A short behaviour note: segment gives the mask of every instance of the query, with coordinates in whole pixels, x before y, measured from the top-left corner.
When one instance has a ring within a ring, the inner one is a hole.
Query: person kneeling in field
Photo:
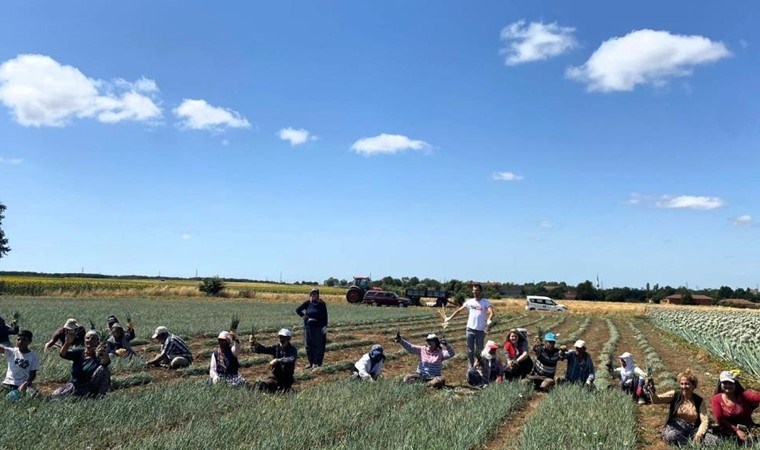
[[[40,366],[39,358],[36,353],[29,348],[33,336],[30,330],[21,330],[18,334],[16,339],[17,347],[4,346],[0,346],[0,350],[6,358],[8,367],[5,379],[2,383],[2,388],[7,391],[10,391],[8,395],[12,398],[20,398],[25,392],[33,393],[32,385]]]
[[[647,373],[634,364],[633,357],[628,351],[619,356],[621,367],[613,369],[611,360],[606,365],[608,372],[613,379],[619,379],[618,387],[627,394],[632,395],[639,405],[647,404],[647,396],[644,390],[644,385],[647,377]],[[613,384],[609,387],[615,387]]]
[[[134,352],[131,347],[130,342],[135,336],[135,332],[130,323],[128,323],[126,332],[124,328],[117,322],[110,327],[111,335],[105,342],[106,348],[110,358],[121,357],[130,357],[134,356]]]
[[[536,356],[535,364],[532,373],[528,378],[532,380],[536,389],[542,391],[547,391],[555,385],[555,376],[557,363],[563,358],[559,349],[556,348],[556,334],[549,332],[544,335],[544,342],[536,344],[533,349]]]
[[[110,360],[104,346],[100,345],[100,340],[95,330],[88,331],[85,336],[85,343],[84,348],[71,348],[76,338],[76,330],[69,330],[59,354],[62,358],[72,361],[71,381],[60,388],[56,389],[51,395],[55,399],[69,396],[95,398],[105,396],[110,386],[110,372],[108,367]]]
[[[162,344],[160,352],[155,358],[146,362],[147,366],[161,366],[175,369],[187,367],[192,363],[193,359],[191,352],[185,342],[179,337],[170,333],[165,326],[158,326],[153,334],[152,339],[156,340]]]
[[[240,342],[236,335],[226,331],[222,331],[218,336],[218,346],[212,354],[211,357],[209,374],[213,384],[217,384],[220,380],[224,381],[231,386],[246,386],[246,379],[238,375],[239,367],[238,355],[241,347]]]
[[[68,332],[72,329],[75,333],[74,342],[73,340],[72,346],[83,346],[86,332],[83,326],[77,323],[76,319],[70,318],[65,322],[64,326],[55,331],[48,342],[44,345],[44,350],[47,351],[53,348],[62,346],[66,339]]]
[[[356,362],[352,371],[352,377],[357,379],[371,381],[376,381],[382,375],[383,363],[385,359],[384,350],[382,345],[376,344],[371,347],[370,351],[362,356],[359,361]]]
[[[294,380],[294,373],[297,356],[297,349],[291,344],[292,332],[288,329],[283,328],[278,333],[278,344],[267,346],[262,345],[257,342],[255,336],[251,335],[249,340],[253,352],[272,355],[273,357],[269,364],[271,368],[272,372],[270,376],[262,381],[258,381],[254,386],[257,390],[271,392],[285,392],[291,390]]]
[[[419,356],[420,360],[415,374],[405,375],[403,382],[408,383],[425,382],[429,386],[439,389],[445,386],[445,379],[442,375],[442,366],[444,361],[453,357],[455,353],[454,350],[446,340],[441,340],[434,334],[429,334],[426,339],[426,346],[420,346],[414,345],[404,339],[397,333],[396,339],[408,353]]]
[[[727,437],[737,440],[743,444],[749,443],[760,434],[760,430],[751,417],[760,404],[760,392],[746,389],[742,386],[734,373],[730,371],[723,371],[719,376],[719,382],[711,401],[712,412],[718,427],[718,434],[722,437]]]
[[[578,340],[574,345],[574,349],[566,352],[560,351],[561,358],[567,360],[567,369],[563,382],[577,384],[581,384],[586,387],[593,388],[595,377],[595,372],[593,360],[589,353],[586,350],[586,343],[582,340]]]
[[[652,387],[652,402],[656,404],[669,403],[669,411],[667,421],[662,433],[663,440],[669,445],[686,445],[691,441],[697,444],[702,443],[707,446],[714,445],[718,439],[714,434],[708,432],[709,421],[705,402],[702,397],[694,392],[699,381],[688,369],[678,375],[679,390],[672,390],[658,396]]]

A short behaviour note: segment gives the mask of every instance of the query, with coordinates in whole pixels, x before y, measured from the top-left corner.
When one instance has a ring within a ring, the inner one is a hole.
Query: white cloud
[[[492,175],[492,179],[496,181],[518,181],[523,180],[524,177],[522,175],[518,175],[512,172],[497,172]]]
[[[292,146],[300,145],[305,143],[310,140],[314,140],[317,138],[309,133],[306,129],[296,129],[289,127],[280,130],[277,134],[280,139],[289,141]]]
[[[502,29],[500,35],[501,39],[507,46],[501,50],[501,54],[506,55],[505,64],[511,66],[534,61],[543,60],[560,55],[578,46],[573,34],[576,29],[569,27],[562,27],[555,23],[532,22],[526,26],[524,19],[513,23]]]
[[[743,216],[736,217],[733,221],[734,225],[751,225],[753,222],[752,217],[749,215],[741,215]]]
[[[552,223],[547,220],[544,220],[540,222],[539,226],[542,228],[553,228],[554,226]]]
[[[356,141],[351,147],[355,152],[366,156],[370,156],[382,154],[393,154],[407,150],[426,150],[431,148],[431,145],[424,141],[420,140],[413,140],[403,135],[383,134],[377,136],[362,138]]]
[[[190,233],[184,233],[181,235],[181,239],[184,240],[190,240],[192,236],[191,235]]]
[[[15,158],[6,159],[2,157],[0,157],[0,164],[18,165],[23,163],[23,159]]]
[[[651,196],[637,193],[632,193],[629,198],[629,199],[623,202],[624,204],[629,205],[638,205],[646,201],[651,199]]]
[[[237,112],[233,110],[220,107],[215,107],[209,104],[205,100],[199,99],[185,99],[178,107],[173,110],[174,114],[181,119],[179,125],[183,128],[198,130],[220,131],[225,128],[250,128],[250,124],[247,119]]]
[[[10,109],[16,121],[23,126],[65,126],[75,118],[94,118],[100,122],[113,123],[127,120],[149,122],[154,122],[160,118],[162,113],[155,97],[159,90],[155,81],[143,78],[133,83],[118,78],[110,82],[88,78],[77,68],[59,63],[48,56],[33,54],[23,54],[0,64],[0,102]]]
[[[724,205],[724,201],[717,197],[681,195],[683,196],[662,196],[661,199],[655,204],[658,208],[681,209],[710,210],[722,207]]]
[[[582,66],[568,68],[566,74],[568,78],[587,84],[587,90],[594,92],[631,91],[639,84],[651,84],[655,86],[663,86],[670,78],[690,76],[695,66],[712,63],[732,55],[723,43],[713,41],[706,37],[694,35],[689,36],[672,34],[666,31],[644,29],[633,31],[622,37],[616,37],[603,42],[600,46]]]

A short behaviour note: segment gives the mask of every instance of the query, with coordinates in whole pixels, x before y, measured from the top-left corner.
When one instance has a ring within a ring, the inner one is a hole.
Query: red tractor
[[[354,280],[347,293],[346,298],[349,303],[360,303],[362,302],[367,291],[372,290],[372,285],[370,277],[358,276],[354,276]]]

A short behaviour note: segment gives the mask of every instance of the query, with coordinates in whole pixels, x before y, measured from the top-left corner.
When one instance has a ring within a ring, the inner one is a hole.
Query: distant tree
[[[648,293],[650,290],[650,284],[648,281],[646,284],[646,292]]]
[[[419,278],[415,276],[409,278],[409,282],[408,280],[409,286],[415,286],[419,284],[420,282]]]
[[[333,287],[337,285],[339,281],[337,278],[331,277],[327,279],[326,279],[323,284],[326,286],[331,287]]]
[[[718,291],[717,294],[717,299],[720,300],[734,297],[734,293],[733,289],[727,286],[721,286]]]
[[[206,278],[201,281],[199,285],[199,291],[206,293],[207,296],[218,296],[225,289],[225,285],[223,280],[220,277],[217,276],[209,278]]]
[[[577,299],[580,300],[600,300],[601,296],[599,290],[595,287],[591,281],[587,280],[577,285],[576,289]]]
[[[681,303],[685,305],[691,305],[695,304],[692,294],[689,290],[688,288],[682,287],[683,288],[679,288],[678,292],[681,296]]]
[[[339,286],[347,286],[349,284],[348,280],[344,279],[341,279],[339,283]]]
[[[8,245],[8,240],[5,236],[5,234],[2,228],[2,221],[4,218],[3,212],[6,210],[6,206],[2,203],[0,203],[0,259],[12,249]]]

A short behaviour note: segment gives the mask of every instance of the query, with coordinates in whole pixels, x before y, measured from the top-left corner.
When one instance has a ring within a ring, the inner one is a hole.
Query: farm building
[[[697,294],[692,295],[692,299],[695,305],[708,306],[713,304],[713,299],[708,296]],[[661,303],[666,304],[671,304],[678,305],[683,304],[681,294],[673,294],[663,299]]]

